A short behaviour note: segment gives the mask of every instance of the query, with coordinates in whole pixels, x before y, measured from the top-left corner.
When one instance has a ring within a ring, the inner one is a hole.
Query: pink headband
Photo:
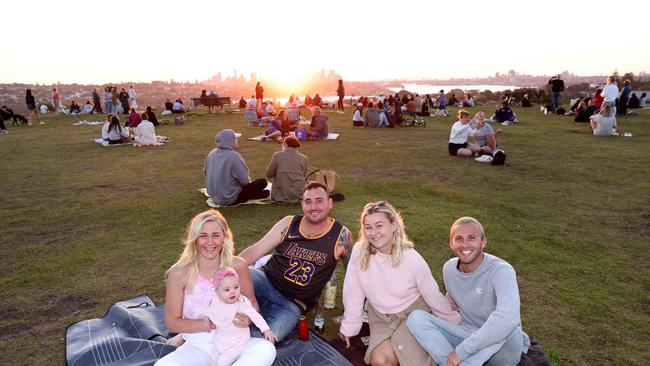
[[[229,277],[229,276],[234,277],[234,278],[237,282],[239,279],[237,272],[233,269],[229,267],[220,270],[215,274],[214,279],[214,287],[217,288],[224,278]]]

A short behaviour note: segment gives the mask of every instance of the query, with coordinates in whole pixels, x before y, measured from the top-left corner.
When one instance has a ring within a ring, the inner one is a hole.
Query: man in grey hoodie
[[[487,242],[482,225],[476,219],[469,217],[462,217],[452,224],[450,232],[450,245],[456,256],[445,263],[443,270],[443,276],[448,298],[454,309],[458,309],[462,319],[460,325],[455,325],[426,312],[419,310],[412,311],[407,321],[407,326],[419,343],[431,356],[438,365],[448,366],[467,365],[513,366],[518,364],[522,353],[526,353],[530,344],[529,337],[522,331],[520,315],[520,302],[515,270],[512,266],[500,258],[483,252]]]
[[[249,170],[241,155],[236,151],[238,144],[234,131],[231,129],[225,129],[218,132],[215,137],[217,148],[213,149],[208,155],[205,161],[204,172],[206,179],[206,186],[208,194],[216,205],[236,205],[252,199],[268,198],[270,191],[265,189],[267,185],[267,181],[262,178],[251,182],[249,175]]]

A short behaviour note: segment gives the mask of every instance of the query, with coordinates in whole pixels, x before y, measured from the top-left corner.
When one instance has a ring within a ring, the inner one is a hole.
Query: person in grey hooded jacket
[[[236,151],[238,144],[234,131],[231,129],[225,129],[218,132],[215,137],[217,148],[213,149],[208,155],[205,161],[204,172],[206,179],[206,186],[208,194],[216,205],[236,205],[252,199],[268,198],[270,191],[266,190],[267,182],[265,179],[258,179],[252,182],[249,176],[249,170],[241,154]]]

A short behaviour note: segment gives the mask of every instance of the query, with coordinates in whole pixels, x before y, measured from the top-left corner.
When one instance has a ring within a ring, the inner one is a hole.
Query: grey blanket
[[[69,366],[120,365],[153,365],[157,360],[174,351],[175,347],[164,344],[168,335],[164,320],[164,306],[157,307],[147,295],[141,295],[131,299],[113,304],[102,318],[85,320],[69,325],[66,330],[66,361]],[[291,335],[277,345],[277,355],[274,365],[283,366],[314,366],[353,365],[323,339],[311,332],[309,341],[304,342]]]

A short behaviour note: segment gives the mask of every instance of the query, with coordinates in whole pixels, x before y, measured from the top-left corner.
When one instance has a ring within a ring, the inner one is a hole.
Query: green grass
[[[334,214],[357,235],[360,209],[369,201],[388,200],[403,213],[408,234],[430,264],[435,278],[442,285],[441,266],[452,254],[448,246],[448,226],[461,215],[475,216],[484,224],[489,241],[487,251],[508,260],[518,272],[524,331],[539,340],[555,365],[645,365],[650,358],[650,254],[648,247],[650,180],[648,149],[650,141],[650,111],[641,111],[637,117],[619,118],[619,132],[632,131],[633,137],[596,138],[588,134],[586,124],[574,124],[569,117],[541,115],[535,109],[517,110],[523,123],[505,127],[499,142],[508,154],[507,166],[497,167],[448,156],[446,145],[452,118],[430,118],[427,128],[352,129],[350,109],[345,116],[329,112],[332,131],[342,133],[338,140],[304,144],[302,149],[314,167],[336,170],[342,178],[337,187],[348,199],[335,205]],[[182,249],[179,239],[189,218],[208,207],[197,189],[205,185],[202,175],[203,159],[214,145],[214,135],[221,128],[234,128],[250,138],[262,130],[245,128],[242,114],[192,115],[183,127],[166,125],[156,131],[175,140],[162,148],[102,147],[90,141],[100,134],[100,126],[80,127],[70,125],[80,118],[65,116],[45,116],[48,125],[10,128],[10,135],[0,136],[0,174],[2,185],[0,200],[0,364],[63,364],[65,325],[84,319],[101,316],[112,303],[146,292],[159,304],[164,300],[164,271],[176,260]],[[281,217],[298,212],[299,206],[267,205],[222,209],[233,229],[238,252],[256,241]],[[261,176],[278,144],[240,140],[241,150],[254,179]],[[337,309],[327,313],[326,337],[333,337],[338,329],[332,318],[341,314],[340,285]]]

